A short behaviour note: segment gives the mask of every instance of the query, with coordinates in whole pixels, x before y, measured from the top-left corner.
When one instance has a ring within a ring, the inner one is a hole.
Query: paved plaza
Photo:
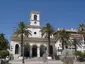
[[[45,63],[44,62],[40,60],[41,61],[35,60],[25,60],[25,63],[23,64],[47,64]],[[49,64],[64,64],[59,60],[50,60],[46,63]],[[22,61],[20,60],[13,60],[9,62],[11,63],[9,64],[22,64]],[[85,64],[85,62],[80,62],[74,61],[74,64]]]

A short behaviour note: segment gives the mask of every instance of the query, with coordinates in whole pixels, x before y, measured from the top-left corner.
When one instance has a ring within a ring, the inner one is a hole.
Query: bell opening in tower
[[[34,15],[34,20],[37,20],[37,15]]]

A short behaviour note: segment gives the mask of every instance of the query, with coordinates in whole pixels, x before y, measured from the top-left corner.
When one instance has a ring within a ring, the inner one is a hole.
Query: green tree
[[[72,39],[72,44],[75,48],[75,51],[77,51],[77,46],[81,47],[82,42],[81,41],[80,39]]]
[[[84,23],[81,23],[80,25],[79,23],[78,30],[80,33],[85,33],[85,24]]]
[[[6,58],[6,56],[9,56],[9,51],[5,50],[0,50],[0,54],[1,58]]]
[[[80,51],[76,51],[72,53],[77,56],[82,56],[83,53]]]
[[[78,32],[79,34],[83,34],[84,40],[85,43],[85,23],[81,23],[78,27]]]
[[[57,43],[58,39],[61,43],[62,45],[62,50],[70,44],[69,38],[70,36],[70,32],[69,34],[66,30],[62,29],[63,30],[58,30],[58,31],[54,33],[54,37]]]
[[[23,46],[24,48],[24,42],[23,41],[24,37],[29,37],[27,36],[31,35],[31,31],[27,29],[27,28],[24,22],[23,21],[19,23],[16,27],[17,28],[15,32],[13,33],[16,34],[18,37],[20,34],[21,40],[21,56],[23,56],[23,64],[24,62],[24,51]]]
[[[8,42],[9,43],[7,39],[5,37],[3,33],[0,33],[0,50],[7,50],[8,46]]]
[[[0,57],[3,58],[4,58],[9,55],[9,52],[7,51],[9,42],[8,41],[5,37],[6,36],[2,33],[0,33]]]
[[[48,39],[48,56],[50,56],[50,51],[51,53],[50,48],[50,36],[52,36],[54,32],[54,28],[49,24],[51,23],[47,23],[41,30],[41,35],[44,36],[46,36],[44,37]]]

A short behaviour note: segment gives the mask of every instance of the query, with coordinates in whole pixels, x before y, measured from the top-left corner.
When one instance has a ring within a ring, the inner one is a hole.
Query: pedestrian
[[[44,64],[48,64],[47,61],[47,51],[45,47],[45,50],[43,54],[43,60]]]

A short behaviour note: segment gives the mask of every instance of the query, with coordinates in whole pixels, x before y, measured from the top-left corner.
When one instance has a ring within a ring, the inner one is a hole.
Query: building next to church
[[[76,39],[78,43],[82,43],[81,44],[79,47],[77,44],[77,51],[83,51],[81,52],[85,51],[85,44],[83,35],[78,33],[79,32],[75,29],[71,28],[72,29],[66,29],[65,28],[66,32],[70,33],[70,39]],[[61,55],[62,49],[62,45],[59,39],[55,44],[55,47],[57,51],[56,50],[57,55]],[[74,51],[75,49],[76,48],[72,45],[71,45],[69,46],[68,47],[68,48]],[[62,30],[62,28],[58,28],[57,32],[61,30]],[[72,42],[72,41],[71,40],[71,42]]]
[[[30,14],[30,24],[28,24],[26,25],[27,29],[31,31],[32,33],[31,34],[33,35],[29,35],[29,37],[28,38],[24,37],[24,45],[25,43],[24,50],[24,56],[29,58],[30,57],[42,57],[42,56],[44,52],[44,48],[48,46],[48,42],[47,38],[41,37],[41,32],[40,31],[42,27],[40,25],[40,13],[35,11],[32,11]],[[14,58],[14,59],[19,58],[19,57],[21,53],[21,51],[20,42],[21,44],[20,40],[20,36],[17,36],[13,33],[11,37],[10,49],[10,53],[13,54]],[[61,54],[62,48],[61,49],[62,46],[60,41],[55,42],[54,38],[53,37],[51,38],[50,49],[51,50],[50,55],[52,56],[56,54],[59,55]],[[73,33],[71,34],[71,38],[82,38],[81,41],[84,42],[83,37],[81,34],[76,34],[77,32],[77,30],[71,29],[70,30],[66,29],[66,31]],[[79,47],[76,49],[79,50],[85,51],[85,43],[84,44],[83,42],[82,47],[83,48]],[[60,30],[59,28],[58,30]],[[72,46],[71,48],[73,48]]]

